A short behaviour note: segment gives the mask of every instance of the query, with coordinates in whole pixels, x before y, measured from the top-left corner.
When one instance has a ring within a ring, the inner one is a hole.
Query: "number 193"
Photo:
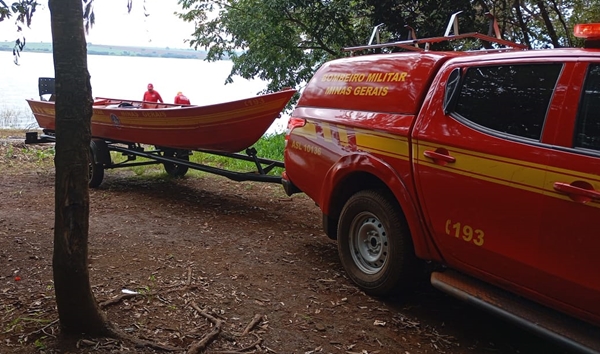
[[[446,222],[445,229],[447,235],[453,236],[461,239],[467,242],[473,242],[477,246],[482,246],[484,243],[484,232],[479,229],[475,229],[468,225],[463,225],[459,222],[452,222],[449,218]]]

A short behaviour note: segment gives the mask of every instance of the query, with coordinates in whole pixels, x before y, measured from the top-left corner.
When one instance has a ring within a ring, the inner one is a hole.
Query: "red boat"
[[[117,141],[153,145],[177,149],[198,150],[206,150],[232,153],[241,151],[251,146],[260,139],[285,107],[297,90],[288,89],[278,92],[224,103],[202,106],[169,104],[106,98],[95,98],[91,123],[92,136],[110,141]],[[51,101],[37,100],[27,100],[40,128],[46,131],[55,131],[55,103]]]

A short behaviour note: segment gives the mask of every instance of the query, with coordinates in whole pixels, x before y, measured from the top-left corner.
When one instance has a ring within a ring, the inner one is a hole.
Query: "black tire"
[[[348,199],[342,210],[339,221],[337,236],[339,257],[350,279],[358,285],[362,290],[371,295],[381,296],[390,295],[413,285],[413,278],[416,273],[414,249],[406,221],[396,200],[383,191],[375,190],[367,190],[358,192]]]
[[[94,188],[98,187],[102,183],[104,175],[104,169],[103,165],[95,162],[94,153],[90,148],[90,153],[89,176],[89,181],[88,185],[90,188]]]
[[[165,171],[172,177],[176,177],[176,178],[185,176],[188,170],[188,166],[178,164],[176,163],[167,162],[163,163]],[[189,161],[189,152],[185,150],[166,149],[163,156],[168,157],[174,157],[182,160]]]

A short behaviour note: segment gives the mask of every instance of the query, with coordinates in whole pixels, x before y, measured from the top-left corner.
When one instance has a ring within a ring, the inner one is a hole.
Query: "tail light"
[[[287,125],[285,137],[285,144],[286,146],[289,139],[289,135],[294,128],[302,127],[306,125],[306,119],[302,118],[300,118],[290,117],[290,118]]]

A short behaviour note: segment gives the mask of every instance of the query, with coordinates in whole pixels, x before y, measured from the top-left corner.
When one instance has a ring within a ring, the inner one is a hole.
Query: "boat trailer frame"
[[[156,147],[151,150],[139,143],[115,141],[92,137],[90,144],[90,149],[92,160],[90,167],[90,188],[98,187],[101,183],[104,175],[104,170],[110,169],[148,165],[163,164],[167,173],[174,177],[182,177],[187,172],[188,168],[222,176],[235,181],[254,181],[281,184],[282,180],[281,176],[267,174],[275,167],[284,168],[284,162],[258,157],[256,149],[252,147],[245,149],[245,154],[239,153],[231,153],[197,149],[191,150],[177,149],[165,147]],[[194,152],[205,153],[254,163],[257,171],[245,172],[233,171],[189,161],[189,157]],[[37,132],[26,132],[25,144],[56,143],[56,138],[53,131],[44,130],[40,136]],[[126,159],[120,162],[114,163],[110,155],[112,151],[122,154]],[[137,156],[153,160],[151,161],[136,161]]]

